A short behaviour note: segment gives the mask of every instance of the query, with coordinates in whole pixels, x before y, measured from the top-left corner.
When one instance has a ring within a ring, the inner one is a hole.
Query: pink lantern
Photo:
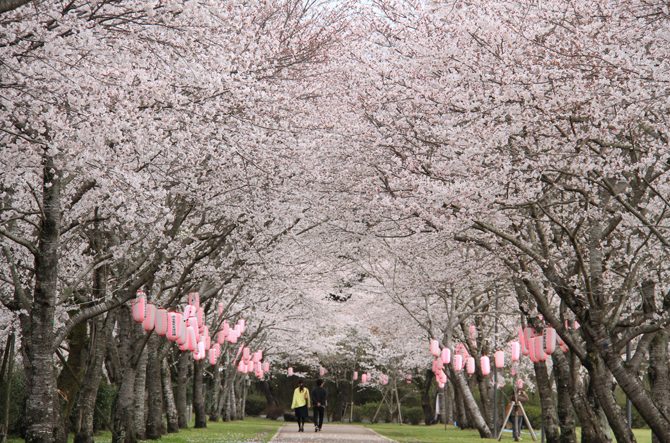
[[[353,374],[353,381],[359,380],[358,379],[358,371],[354,371]]]
[[[251,353],[249,347],[244,347],[242,353],[243,358],[245,361],[249,361],[251,357]]]
[[[187,331],[186,322],[183,320],[179,321],[178,322],[178,330],[179,330],[177,338],[177,343],[180,345],[184,345],[187,341],[188,337],[187,336]]]
[[[441,359],[444,364],[449,364],[451,359],[451,352],[449,348],[443,348],[441,352]]]
[[[475,370],[475,359],[472,357],[468,357],[467,359],[466,366],[466,370],[469,375],[470,375],[474,374]]]
[[[452,362],[453,370],[456,372],[460,372],[463,368],[463,356],[459,354],[457,354],[453,356]]]
[[[531,361],[531,362],[536,363],[538,362],[538,357],[537,359],[536,352],[537,348],[535,344],[535,338],[533,338],[529,343],[529,353],[528,355]]]
[[[155,305],[147,302],[146,307],[145,318],[142,325],[143,325],[144,330],[148,332],[154,329],[155,325],[156,309]]]
[[[525,327],[527,328],[524,328],[524,339],[527,347],[530,349],[531,344],[531,340],[536,334],[534,329],[529,327]]]
[[[525,339],[525,335],[522,328],[519,328],[518,333],[519,342],[520,346],[520,350],[523,355],[528,355],[528,344]]]
[[[569,350],[567,345],[566,344],[559,335],[558,337],[557,335],[557,340],[558,344],[561,349],[563,353],[565,353]]]
[[[233,344],[237,343],[239,336],[235,330],[231,330],[228,335],[227,338],[228,342],[232,344]]]
[[[167,311],[168,310],[161,308],[156,311],[155,328],[156,333],[160,336],[165,336],[167,332],[168,324],[167,315]]]
[[[545,350],[547,354],[552,355],[556,348],[556,341],[557,335],[556,331],[553,327],[549,327],[545,329]]]
[[[517,379],[516,381],[516,385],[517,389],[522,389],[524,387],[524,383],[522,379]]]
[[[444,389],[445,385],[445,383],[438,382],[438,385],[439,389]]]
[[[211,348],[211,337],[208,335],[204,335],[205,340],[205,344],[206,350],[212,349]]]
[[[263,362],[263,366],[262,367],[264,372],[266,372],[266,373],[270,371],[270,363],[268,362]]]
[[[243,373],[247,373],[247,365],[243,362],[245,361],[240,361],[237,368],[238,372]],[[289,375],[291,375],[290,373]]]
[[[226,335],[223,330],[219,330],[219,331],[217,334],[217,343],[221,345],[225,342],[226,338]]]
[[[187,336],[186,343],[186,348],[191,351],[195,351],[197,348],[197,341],[195,331],[193,327],[194,326],[187,326],[186,331]]]
[[[327,371],[326,370],[324,367],[320,367],[319,372],[320,376],[323,377],[325,376]]]
[[[519,342],[512,342],[511,345],[511,360],[514,362],[519,361],[520,357],[521,350],[521,346]]]
[[[224,306],[223,302],[219,302],[217,308],[217,313],[219,317],[222,316],[224,310]]]
[[[146,306],[146,297],[144,292],[138,289],[135,299],[131,302],[132,310],[132,316],[134,321],[138,323],[142,323],[144,322]]]
[[[287,372],[288,376],[293,376],[293,368],[291,367],[289,367]]]
[[[547,356],[544,349],[544,339],[541,335],[534,338],[535,356],[538,362],[543,362],[546,360]]]
[[[167,339],[170,341],[175,342],[178,336],[179,328],[177,321],[176,313],[172,312],[167,313],[168,321],[168,327],[166,333]]]
[[[211,365],[215,365],[217,360],[217,357],[216,352],[214,348],[211,348],[208,352],[209,364]]]
[[[439,341],[435,340],[436,339],[431,339],[429,349],[431,354],[436,357],[440,355]]]
[[[491,370],[489,357],[487,356],[482,356],[480,359],[480,363],[481,371],[483,376],[487,376],[489,375]]]
[[[574,330],[578,330],[580,327],[580,325],[577,320],[574,320],[573,324],[573,328]]]
[[[206,351],[206,345],[204,341],[200,341],[199,343],[198,341],[197,351],[199,358],[202,359],[205,357]]]
[[[361,375],[361,383],[367,383],[367,373],[366,375],[365,373]]]
[[[183,314],[183,316],[184,320],[185,320],[195,315],[196,309],[193,305],[189,304],[187,304],[184,309]]]
[[[504,363],[505,357],[504,351],[500,350],[499,350],[495,352],[494,357],[495,367],[499,369],[504,367]]]
[[[230,331],[230,327],[229,326],[228,321],[224,320],[222,325],[222,329],[221,329],[224,333],[224,335],[228,335]]]

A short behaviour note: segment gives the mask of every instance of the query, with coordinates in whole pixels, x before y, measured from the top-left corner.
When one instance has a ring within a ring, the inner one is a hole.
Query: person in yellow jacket
[[[294,409],[299,428],[299,432],[304,432],[304,426],[306,418],[308,417],[309,409],[311,405],[309,390],[304,385],[304,383],[301,379],[298,383],[298,387],[294,390],[292,404],[291,408]]]

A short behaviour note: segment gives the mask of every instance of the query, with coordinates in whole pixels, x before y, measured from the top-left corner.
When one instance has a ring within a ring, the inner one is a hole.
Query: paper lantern
[[[138,323],[143,323],[145,317],[146,301],[146,297],[143,291],[139,290],[141,291],[137,291],[136,298],[131,302],[132,310],[132,316],[134,321]]]
[[[512,342],[510,346],[511,346],[511,360],[514,362],[519,361],[520,357],[521,350],[521,346],[519,342]]]
[[[293,368],[291,367],[289,367],[287,372],[288,376],[293,376]]]
[[[459,354],[457,354],[453,356],[452,361],[453,370],[456,372],[460,372],[463,368],[463,356]]]
[[[211,348],[208,352],[209,365],[215,365],[218,357],[216,352],[214,348]]]
[[[217,313],[219,317],[222,316],[224,310],[224,306],[223,302],[219,302],[217,308]]]
[[[534,329],[529,327],[525,327],[527,328],[524,328],[524,338],[526,345],[530,351],[531,343],[531,339],[535,337],[536,334]]]
[[[353,374],[353,381],[357,381],[358,379],[358,371],[354,371]]]
[[[238,372],[243,373],[247,373],[247,367],[244,361],[240,361],[237,368]],[[289,375],[291,375],[290,373]]]
[[[481,371],[483,376],[488,376],[490,373],[491,369],[490,364],[490,360],[488,356],[482,356],[480,359],[480,363]]]
[[[187,326],[186,331],[186,348],[191,351],[195,351],[196,350],[198,341],[197,342],[195,331],[193,327],[194,326]]]
[[[522,379],[517,379],[516,381],[516,385],[517,389],[522,389],[524,387],[524,383]]]
[[[429,349],[431,354],[436,357],[440,355],[439,341],[435,340],[436,339],[431,339]]]
[[[222,325],[221,329],[224,333],[224,335],[229,335],[227,334],[231,331],[230,330],[229,324],[227,320],[224,320]]]
[[[443,348],[441,352],[441,359],[444,364],[449,364],[451,359],[451,352],[449,348]]]
[[[538,362],[543,362],[546,360],[547,356],[544,349],[544,339],[541,335],[534,338],[535,356]]]
[[[439,390],[440,389],[444,389],[445,385],[445,383],[438,383]]]
[[[262,367],[264,372],[266,372],[266,373],[270,371],[270,363],[268,362],[263,362],[263,366]]]
[[[577,320],[574,320],[573,324],[573,328],[574,330],[578,330],[580,327],[580,325]]]
[[[145,316],[144,320],[142,324],[144,330],[148,332],[154,329],[155,325],[156,309],[155,305],[150,303],[146,304]]]
[[[558,344],[561,349],[563,353],[566,353],[569,349],[565,342],[564,342],[560,336],[557,336],[557,340]]]
[[[495,352],[494,357],[495,367],[499,369],[504,367],[504,363],[505,357],[504,351],[500,350],[499,350]]]
[[[211,348],[211,337],[208,335],[206,335],[204,336],[205,340],[205,344],[206,350],[212,349]]]
[[[520,350],[523,355],[528,355],[528,345],[525,340],[525,335],[522,328],[519,328],[518,333],[518,337],[520,346]]]
[[[170,311],[167,315],[167,321],[168,325],[167,329],[166,334],[168,340],[173,342],[177,340],[179,330],[178,327],[176,313]]]
[[[557,335],[556,331],[553,327],[549,327],[545,329],[545,352],[550,355],[555,351],[556,347],[556,341]]]
[[[178,321],[179,329],[177,340],[177,344],[181,345],[185,344],[187,341],[187,329],[186,324],[184,320]]]
[[[166,309],[161,308],[156,311],[155,328],[156,333],[160,336],[166,336],[168,326],[167,311]]]
[[[197,321],[201,331],[203,330],[201,329],[205,326],[204,315],[204,310],[201,306],[197,308],[196,315]]]
[[[361,383],[367,383],[367,373],[366,375],[365,373],[361,375]]]
[[[232,344],[236,344],[239,337],[236,331],[235,330],[231,330],[228,335],[227,338],[228,342]]]
[[[251,356],[251,353],[249,347],[244,347],[242,353],[243,359],[246,361],[250,360]]]
[[[195,315],[196,310],[195,306],[189,304],[185,306],[183,313],[183,317],[185,320]]]
[[[466,370],[469,375],[470,375],[474,374],[475,370],[475,359],[472,357],[468,357],[467,359],[466,366]]]
[[[323,377],[324,377],[326,373],[326,369],[324,367],[320,367],[319,372],[320,376]]]

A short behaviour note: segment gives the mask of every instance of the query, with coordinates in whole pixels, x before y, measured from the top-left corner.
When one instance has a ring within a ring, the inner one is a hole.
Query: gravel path
[[[284,425],[270,442],[282,443],[287,442],[321,442],[326,443],[347,441],[364,443],[371,442],[392,442],[394,441],[382,436],[373,431],[362,426],[337,424],[324,424],[323,430],[319,433],[314,432],[314,427],[308,423],[305,426],[305,433],[298,433],[298,427],[296,423],[290,423]]]

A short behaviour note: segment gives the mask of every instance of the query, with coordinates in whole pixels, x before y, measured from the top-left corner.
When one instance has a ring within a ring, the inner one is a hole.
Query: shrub
[[[283,416],[284,412],[283,408],[279,406],[275,405],[271,405],[266,408],[266,416],[268,419],[277,420],[278,418]]]
[[[413,425],[418,425],[424,418],[423,409],[420,407],[409,407],[405,408],[402,408],[402,414],[404,422],[409,423]]]
[[[265,410],[267,403],[266,399],[263,396],[255,394],[257,395],[248,395],[246,399],[245,408],[245,414],[249,416],[258,416]]]

